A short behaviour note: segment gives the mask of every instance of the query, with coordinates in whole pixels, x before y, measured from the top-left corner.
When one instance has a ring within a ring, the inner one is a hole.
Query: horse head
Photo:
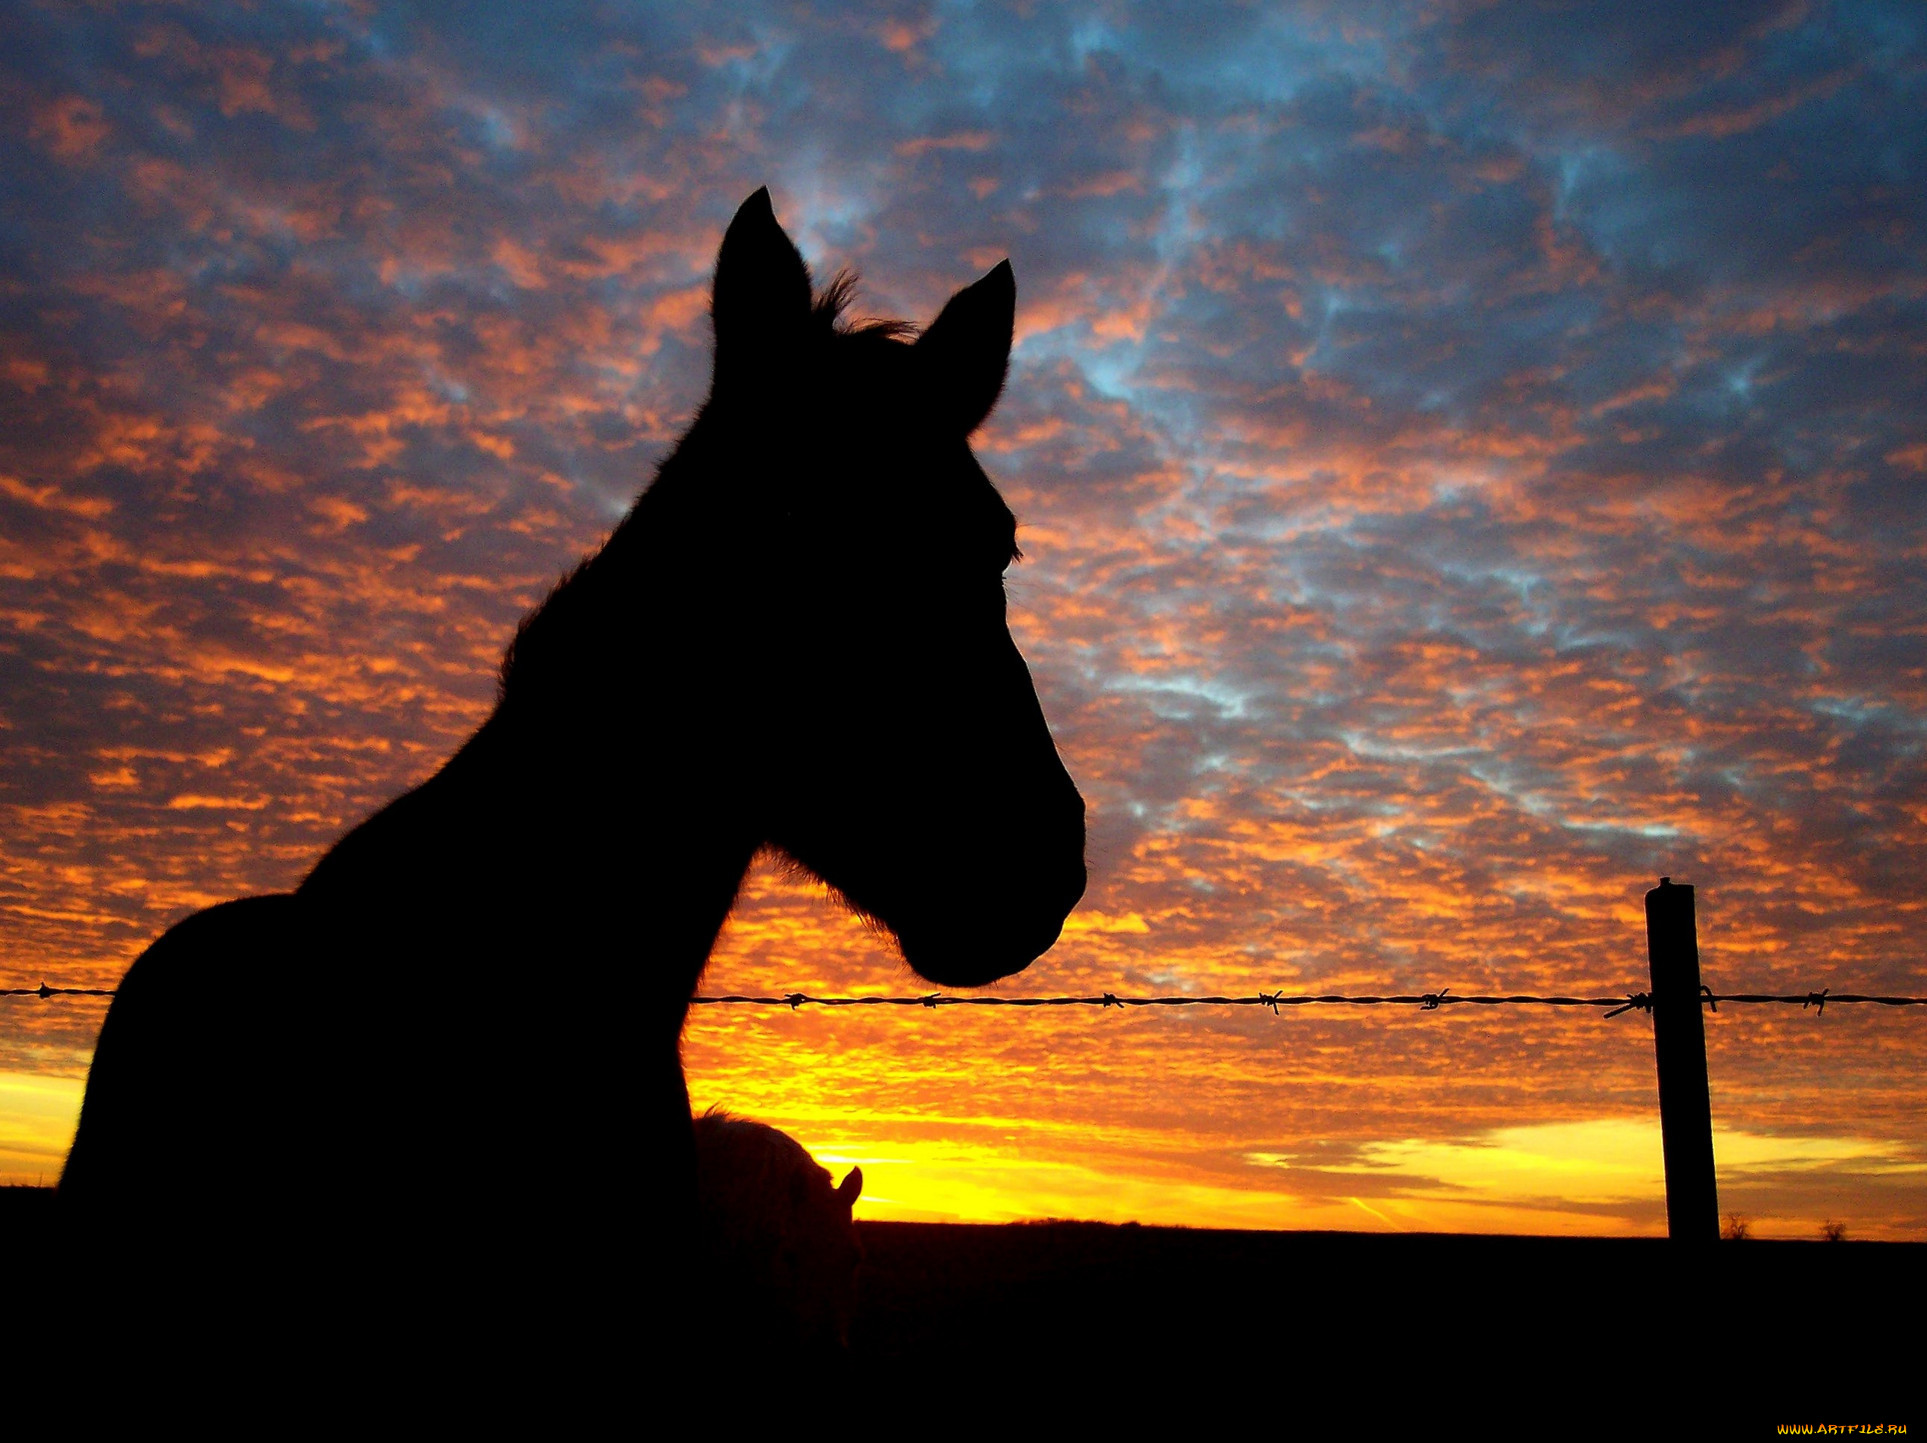
[[[704,519],[712,558],[727,539],[727,555],[689,581],[711,614],[732,616],[727,662],[710,680],[749,721],[735,744],[764,840],[839,892],[860,913],[891,932],[914,971],[943,986],[977,986],[1021,969],[1052,945],[1085,886],[1083,802],[1059,758],[1005,615],[1004,571],[1019,558],[1015,520],[968,444],[1001,393],[1013,336],[1015,285],[1008,261],[956,294],[921,335],[899,322],[852,324],[841,316],[850,287],[842,277],[816,297],[804,262],[760,191],[739,209],[721,244],[712,300],[716,345],[713,387],[693,429],[651,490],[683,492]]]

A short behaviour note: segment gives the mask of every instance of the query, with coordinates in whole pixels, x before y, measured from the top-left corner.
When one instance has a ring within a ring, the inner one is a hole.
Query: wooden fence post
[[[1720,1238],[1693,889],[1664,878],[1645,897],[1669,1232],[1671,1239],[1710,1244]]]

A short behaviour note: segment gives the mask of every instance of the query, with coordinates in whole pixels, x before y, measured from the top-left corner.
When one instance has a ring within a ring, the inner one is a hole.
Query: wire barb
[[[1806,1002],[1801,1005],[1804,1011],[1809,1004],[1817,1007],[1816,1016],[1823,1016],[1826,997],[1831,988],[1824,988],[1818,993],[1809,993]]]
[[[1449,986],[1435,993],[1427,993],[1422,995],[1421,1010],[1438,1010],[1443,1002],[1448,1000],[1447,995],[1450,991]]]
[[[1650,994],[1643,992],[1629,993],[1625,1003],[1604,1014],[1606,1019],[1614,1018],[1625,1012],[1637,1009],[1642,1010],[1651,1015],[1653,1008],[1653,1001]]]

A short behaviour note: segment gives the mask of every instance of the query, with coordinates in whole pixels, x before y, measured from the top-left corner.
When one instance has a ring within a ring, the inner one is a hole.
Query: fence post
[[[1645,897],[1669,1232],[1671,1239],[1711,1244],[1720,1238],[1695,919],[1694,888],[1663,878]]]

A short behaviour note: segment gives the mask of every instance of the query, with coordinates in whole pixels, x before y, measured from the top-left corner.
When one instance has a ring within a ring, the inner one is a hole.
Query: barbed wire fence
[[[1798,1007],[1823,1018],[1827,1004],[1906,1008],[1927,1006],[1927,997],[1832,991],[1831,987],[1788,993],[1717,993],[1701,981],[1693,887],[1664,878],[1645,898],[1652,989],[1609,996],[1454,993],[1449,986],[1418,993],[1367,994],[1260,991],[1250,995],[1097,993],[1037,996],[955,995],[939,991],[910,995],[819,996],[804,992],[701,994],[690,999],[695,1006],[735,1006],[802,1010],[876,1007],[1053,1009],[1264,1008],[1279,1016],[1288,1008],[1319,1006],[1413,1009],[1440,1013],[1461,1007],[1534,1007],[1593,1010],[1605,1020],[1640,1011],[1653,1020],[1670,1237],[1709,1242],[1720,1237],[1706,1053],[1701,1015],[1722,1005]],[[0,998],[112,998],[116,988],[53,987],[43,980],[38,986],[0,988]]]
[[[1245,996],[1183,994],[1143,995],[1112,993],[1018,997],[993,995],[963,996],[939,992],[911,995],[818,996],[806,993],[696,995],[691,1005],[740,1005],[800,1010],[806,1006],[832,1008],[889,1006],[930,1008],[960,1007],[1046,1008],[1089,1007],[1108,1009],[1191,1007],[1263,1007],[1278,1015],[1283,1008],[1316,1005],[1376,1007],[1415,1007],[1421,1011],[1436,1011],[1455,1006],[1534,1006],[1601,1010],[1607,1019],[1632,1011],[1652,1012],[1653,998],[1648,991],[1601,997],[1479,994],[1454,994],[1448,986],[1436,992],[1391,995],[1266,992]],[[1827,1004],[1869,1004],[1888,1007],[1927,1006],[1927,997],[1840,993],[1827,988],[1801,993],[1717,993],[1703,987],[1702,1004],[1716,1013],[1720,1004],[1797,1006],[1823,1016]],[[118,989],[54,987],[43,982],[36,986],[0,989],[0,997],[69,997],[112,998]]]
[[[731,994],[693,997],[693,1004],[772,1006],[799,1010],[806,1005],[829,1007],[879,1006],[1052,1008],[1056,1007],[1137,1008],[1160,1007],[1263,1007],[1279,1015],[1281,1008],[1314,1005],[1414,1007],[1422,1011],[1435,1011],[1452,1006],[1532,1006],[1604,1009],[1605,1018],[1636,1010],[1651,1013],[1654,999],[1646,991],[1608,997],[1454,994],[1449,987],[1428,993],[1381,995],[1259,993],[1250,996],[1101,994],[1029,997],[959,996],[939,992],[912,996],[821,997],[798,992],[775,995]],[[1823,1010],[1827,1003],[1868,1003],[1886,1006],[1927,1006],[1927,998],[1832,992],[1827,988],[1796,994],[1716,994],[1707,989],[1701,1001],[1716,1012],[1719,1003],[1795,1005]]]

